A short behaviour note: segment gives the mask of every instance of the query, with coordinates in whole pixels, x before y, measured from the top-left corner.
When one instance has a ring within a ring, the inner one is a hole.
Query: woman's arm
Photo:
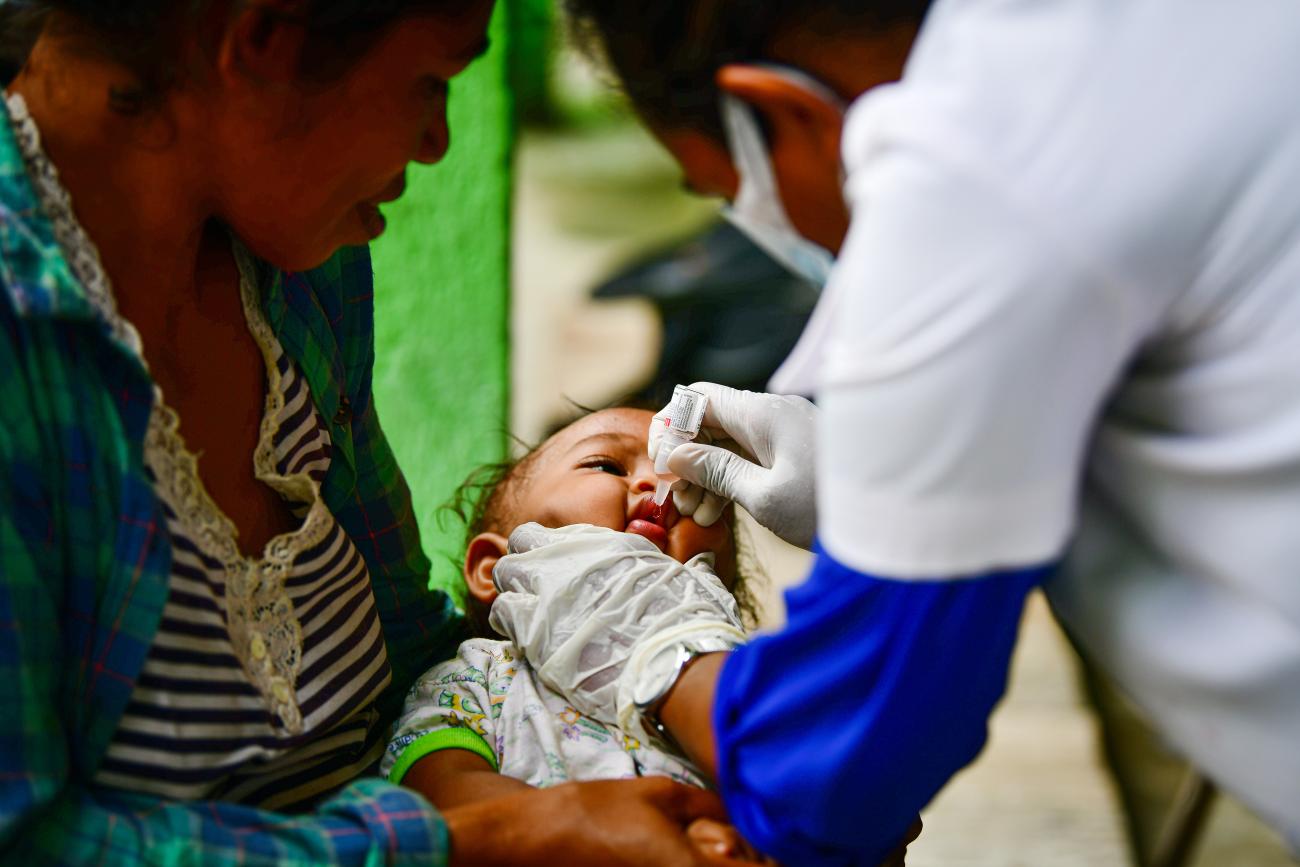
[[[721,803],[715,794],[659,776],[633,779],[571,783],[468,804],[446,813],[451,836],[451,867],[550,867],[555,864],[577,867],[617,864],[629,867],[735,867],[752,862],[731,847],[699,845],[686,831],[698,820],[706,819],[720,825],[727,821]]]

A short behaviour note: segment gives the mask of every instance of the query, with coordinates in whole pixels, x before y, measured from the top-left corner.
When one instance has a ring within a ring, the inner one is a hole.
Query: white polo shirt
[[[1066,628],[1144,709],[1173,745],[1296,842],[1300,842],[1300,1],[1280,0],[937,0],[900,83],[875,89],[853,105],[843,147],[854,222],[825,296],[801,346],[773,383],[776,391],[815,388],[825,412],[818,457],[820,538],[832,556],[859,571],[902,579],[968,576],[1066,558],[1047,590]]]

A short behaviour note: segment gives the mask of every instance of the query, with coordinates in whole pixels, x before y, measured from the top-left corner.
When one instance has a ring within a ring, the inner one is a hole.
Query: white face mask
[[[769,154],[753,108],[745,102],[724,92],[721,102],[722,119],[731,155],[739,177],[739,187],[734,203],[723,211],[725,217],[757,245],[790,271],[821,287],[827,282],[835,258],[830,251],[801,235],[790,220],[783,205]],[[820,84],[792,70],[774,70],[813,91],[839,108],[843,105]]]

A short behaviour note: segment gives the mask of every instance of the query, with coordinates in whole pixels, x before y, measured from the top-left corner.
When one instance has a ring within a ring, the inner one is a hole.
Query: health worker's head
[[[840,143],[844,106],[877,84],[897,80],[931,0],[615,0],[566,0],[579,40],[614,72],[638,113],[683,168],[688,187],[701,194],[735,200],[739,179],[719,109],[724,92],[750,104],[759,112],[784,209],[799,233],[830,251],[839,251],[850,220],[841,189]],[[791,68],[825,86],[811,89],[780,68]]]
[[[118,141],[159,152],[180,147],[190,156],[205,205],[260,257],[285,270],[301,270],[320,264],[342,246],[367,243],[384,230],[379,206],[402,195],[409,163],[437,163],[451,143],[447,117],[449,83],[484,51],[493,0],[116,0],[35,0],[6,13],[5,27],[25,25],[38,34],[21,76],[40,73],[41,81],[56,83],[70,71],[104,86],[59,96],[74,111],[78,99],[93,100],[96,111],[105,104]]]
[[[717,574],[730,589],[737,590],[737,552],[733,508],[728,507],[719,521],[705,528],[677,512],[670,497],[665,504],[662,516],[655,520],[653,498],[657,477],[647,453],[647,435],[653,412],[619,407],[591,413],[563,428],[517,463],[490,469],[487,480],[470,479],[463,492],[476,488],[477,500],[467,508],[456,507],[467,518],[468,536],[462,571],[468,592],[485,610],[497,596],[491,573],[498,560],[506,553],[509,533],[523,523],[534,522],[550,527],[586,523],[642,536],[681,563],[707,551],[714,554]]]

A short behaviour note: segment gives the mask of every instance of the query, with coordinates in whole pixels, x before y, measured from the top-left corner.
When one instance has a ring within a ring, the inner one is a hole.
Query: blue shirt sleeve
[[[787,592],[787,625],[783,632],[760,638],[732,654],[722,670],[714,706],[719,788],[737,828],[760,849],[783,863],[812,867],[879,864],[899,843],[916,816],[953,774],[977,756],[987,737],[987,718],[1005,690],[1010,658],[1027,594],[1050,572],[1050,565],[951,580],[896,580],[859,573],[840,564],[818,547],[816,562],[806,583]]]

